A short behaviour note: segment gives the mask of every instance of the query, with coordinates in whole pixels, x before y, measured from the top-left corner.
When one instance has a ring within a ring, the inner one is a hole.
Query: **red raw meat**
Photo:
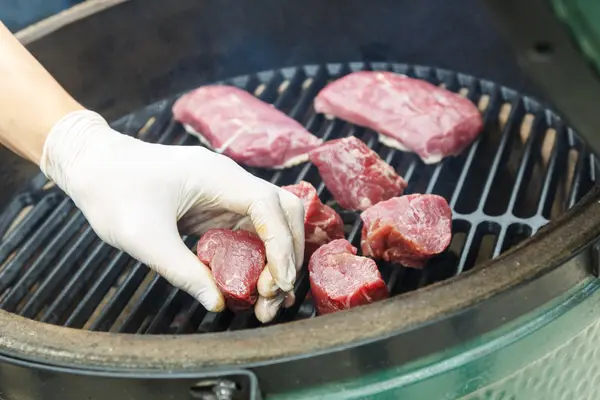
[[[361,243],[362,253],[366,256],[401,264],[407,267],[419,268],[423,267],[429,258],[444,251],[449,246],[452,235],[452,211],[444,198],[436,195],[426,194],[413,194],[394,198],[379,203],[361,213],[363,223]]]
[[[369,258],[357,256],[357,249],[344,239],[338,239],[320,247],[311,257],[308,268],[312,295],[315,301],[315,308],[319,314],[325,314],[374,302],[388,297],[388,291],[375,262]]]
[[[386,145],[400,150],[414,152],[427,164],[437,163],[446,156],[458,154],[474,140],[484,127],[482,117],[476,106],[466,98],[421,80],[390,72],[360,71],[348,75],[329,84],[319,93],[314,102],[314,107],[317,112],[331,115],[355,124],[369,128],[379,133],[379,140]]]
[[[228,229],[211,229],[202,236],[197,245],[197,252],[199,259],[211,269],[217,285],[225,297],[227,308],[235,312],[246,310],[251,308],[258,298],[257,283],[260,275],[266,264],[266,254],[263,242],[257,235],[243,230],[235,231]]]
[[[399,176],[391,166],[386,163],[372,150],[366,144],[356,137],[351,136],[346,138],[328,141],[310,153],[310,159],[317,167],[326,186],[340,206],[349,210],[364,210],[379,202],[401,194],[407,186],[406,182]]]
[[[197,89],[184,95],[175,102],[172,111],[175,119],[183,124],[188,132],[197,137],[208,147],[231,158],[237,162],[253,167],[282,168],[293,166],[308,160],[308,152],[320,145],[322,140],[313,135],[297,121],[278,110],[272,105],[262,101],[246,91],[235,87],[223,85],[209,85]]]
[[[296,185],[283,186],[282,188],[292,193],[302,200],[304,204],[305,214],[305,219],[304,223],[305,229],[305,251],[304,259],[309,260],[312,254],[321,246],[333,240],[344,238],[343,222],[340,216],[330,207],[322,203],[318,196],[315,187],[308,182],[302,181]]]

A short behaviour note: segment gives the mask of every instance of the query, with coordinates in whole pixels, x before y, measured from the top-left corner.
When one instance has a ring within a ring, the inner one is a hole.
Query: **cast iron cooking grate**
[[[407,193],[436,193],[445,197],[454,210],[453,239],[449,250],[429,262],[422,271],[379,264],[392,295],[408,292],[458,274],[494,257],[533,234],[543,225],[572,206],[591,188],[593,179],[592,158],[574,133],[562,124],[559,118],[535,101],[491,82],[444,70],[385,63],[352,63],[280,69],[231,79],[226,82],[246,89],[300,121],[312,132],[326,140],[355,134],[376,151],[409,182]],[[251,328],[260,325],[252,314],[209,313],[186,293],[176,289],[143,265],[100,241],[71,201],[40,173],[27,189],[16,196],[0,216],[0,307],[25,317],[49,323],[90,330],[146,334],[208,332]],[[436,165],[423,165],[415,155],[393,150],[379,144],[373,132],[336,120],[328,120],[314,113],[311,105],[314,97],[328,80],[359,69],[389,70],[421,78],[467,96],[480,108],[485,118],[485,131],[461,156],[447,159]],[[171,117],[172,98],[155,103],[114,123],[116,129],[147,141],[180,145],[198,145]],[[314,184],[324,202],[332,201],[314,166],[306,164],[282,171],[249,170],[255,174],[278,185],[293,184],[302,179]],[[313,317],[314,310],[309,300],[303,302],[309,289],[305,270],[296,284],[297,304],[279,314],[275,323]],[[360,240],[360,221],[356,213],[342,212],[348,238],[357,248]],[[185,242],[192,248],[197,238],[187,237]]]

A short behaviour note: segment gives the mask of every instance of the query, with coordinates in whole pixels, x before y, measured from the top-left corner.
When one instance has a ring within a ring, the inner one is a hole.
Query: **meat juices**
[[[248,166],[280,169],[308,161],[308,152],[320,145],[322,140],[313,135],[297,121],[278,110],[272,105],[264,102],[244,90],[232,86],[220,85],[209,85],[197,89],[184,95],[175,102],[172,111],[175,119],[183,124],[188,133],[198,137],[201,142],[218,153],[224,154],[237,162]]]
[[[305,230],[305,254],[304,259],[309,260],[312,254],[321,246],[333,240],[344,238],[344,228],[342,219],[332,208],[322,203],[318,196],[315,188],[308,182],[303,181],[294,185],[284,186],[281,188],[292,193],[302,200],[304,204],[305,216],[304,224]]]
[[[386,163],[362,141],[354,136],[333,140],[326,142],[309,154],[311,162],[315,164],[327,188],[341,207],[350,210],[364,210],[377,203],[401,194],[407,186],[406,182],[399,176],[391,166]]]
[[[426,194],[413,194],[394,198],[379,203],[361,213],[363,223],[361,245],[363,255],[378,259],[401,264],[407,267],[422,268],[429,258],[444,251],[450,245],[452,234],[452,211],[444,198],[436,195]]]
[[[357,256],[357,249],[344,239],[338,239],[322,246],[311,256],[309,264],[309,276],[312,296],[315,302],[315,307],[318,314],[325,314],[374,302],[388,297],[388,291],[375,262],[369,258]]]
[[[482,116],[476,106],[466,98],[421,80],[390,72],[368,71],[362,71],[349,74],[327,85],[317,96],[314,102],[316,112],[331,115],[354,124],[366,127],[379,133],[379,140],[387,146],[416,153],[427,164],[437,163],[446,156],[458,154],[476,138],[483,128]]]
[[[235,231],[228,229],[211,229],[202,236],[197,245],[197,252],[199,259],[211,269],[214,278],[225,299],[227,308],[235,312],[246,310],[251,308],[258,298],[257,285],[259,277],[266,264],[266,254],[263,242],[257,235],[243,230]]]

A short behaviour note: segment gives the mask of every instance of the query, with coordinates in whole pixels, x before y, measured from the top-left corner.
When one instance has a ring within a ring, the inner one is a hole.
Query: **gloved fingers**
[[[250,217],[244,217],[240,219],[239,219],[235,225],[233,226],[232,230],[236,231],[237,230],[243,230],[256,234],[256,230],[254,226]]]
[[[294,291],[286,293],[286,295],[283,303],[283,307],[285,308],[288,308],[295,304],[296,299]]]
[[[279,189],[279,195],[280,203],[286,217],[293,239],[296,265],[296,271],[300,270],[303,264],[305,240],[304,219],[304,215],[305,215],[303,203],[297,196],[285,190]]]
[[[135,254],[130,254],[145,263],[175,286],[188,293],[195,298],[209,311],[218,312],[223,310],[225,306],[223,295],[218,288],[209,268],[201,262],[197,257],[182,241],[174,225],[169,229],[165,229],[165,224],[157,224],[148,228],[147,238],[142,249]],[[151,232],[156,225],[157,229],[162,228],[160,232]]]
[[[294,245],[294,252],[296,272],[301,269],[304,255],[304,210],[302,204],[298,198],[291,193],[281,190],[279,194],[282,207],[292,234]],[[265,268],[261,274],[257,285],[259,294],[264,297],[271,298],[277,295],[280,288],[271,273],[269,268]]]
[[[267,260],[267,265],[276,283],[283,291],[287,292],[292,290],[296,277],[296,268],[295,253],[293,239],[288,223],[276,192],[262,195],[251,203],[248,209],[248,214],[257,233],[265,245]]]
[[[283,307],[288,308],[292,306],[295,302],[295,295],[294,290],[286,293],[282,292],[280,288],[276,285],[274,280],[272,277],[268,268],[265,268],[261,274],[258,282],[257,287],[260,297],[265,303],[267,300],[271,300],[279,298],[283,295],[285,296],[283,302]],[[277,301],[278,307],[282,304],[278,301]],[[272,302],[267,304],[273,304]]]
[[[255,313],[256,317],[260,322],[265,323],[271,322],[275,317],[286,297],[284,293],[280,292],[278,296],[268,299],[261,296],[257,301],[254,308]]]
[[[257,285],[258,292],[260,296],[267,298],[273,298],[279,293],[280,289],[273,277],[268,267],[265,267],[262,272],[259,278]]]
[[[209,230],[215,228],[234,228],[239,222],[242,217],[236,214],[226,210],[221,210],[209,212],[194,212],[191,210],[177,224],[180,232],[184,234],[201,236]]]

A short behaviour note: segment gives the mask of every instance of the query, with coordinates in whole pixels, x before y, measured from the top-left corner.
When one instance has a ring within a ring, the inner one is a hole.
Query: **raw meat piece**
[[[304,227],[305,225],[305,251],[304,259],[309,260],[312,254],[321,246],[333,240],[344,238],[343,222],[340,216],[330,207],[322,203],[318,196],[315,187],[308,182],[302,181],[296,185],[283,186],[282,188],[292,193],[302,200],[304,204],[305,214]]]
[[[415,152],[427,165],[438,162],[446,156],[458,154],[474,140],[483,128],[483,122],[480,112],[472,102],[461,96],[433,85],[425,81],[390,72],[361,71],[350,74],[327,85],[317,96],[314,102],[314,107],[317,112],[334,116],[360,126],[364,126],[379,133],[379,140],[387,146],[402,150]]]
[[[175,119],[183,124],[187,131],[198,138],[208,147],[231,158],[237,162],[253,167],[282,168],[293,166],[308,160],[308,152],[321,144],[322,140],[311,134],[297,121],[278,110],[272,105],[262,101],[246,91],[235,87],[223,85],[212,85],[199,88],[184,95],[175,102],[172,111]]]
[[[357,249],[344,239],[338,239],[320,247],[309,260],[309,277],[312,295],[315,302],[315,308],[319,314],[325,314],[366,304],[388,297],[388,291],[375,262],[369,258],[357,256]]]
[[[399,176],[391,166],[386,163],[372,150],[366,144],[356,137],[351,136],[346,138],[329,141],[310,153],[310,159],[317,167],[326,186],[340,206],[349,210],[364,210],[379,202],[401,194],[407,186],[406,182]]]
[[[217,285],[225,298],[227,308],[235,312],[250,309],[257,299],[257,283],[260,275],[266,264],[266,254],[263,242],[257,235],[243,230],[235,231],[228,229],[211,229],[202,236],[197,245],[197,252],[199,259],[211,269]]]
[[[390,262],[399,263],[407,267],[419,268],[423,267],[429,258],[444,251],[449,246],[452,235],[452,211],[444,198],[436,195],[426,194],[413,194],[394,198],[379,203],[361,213],[363,223],[361,245],[363,255]]]

